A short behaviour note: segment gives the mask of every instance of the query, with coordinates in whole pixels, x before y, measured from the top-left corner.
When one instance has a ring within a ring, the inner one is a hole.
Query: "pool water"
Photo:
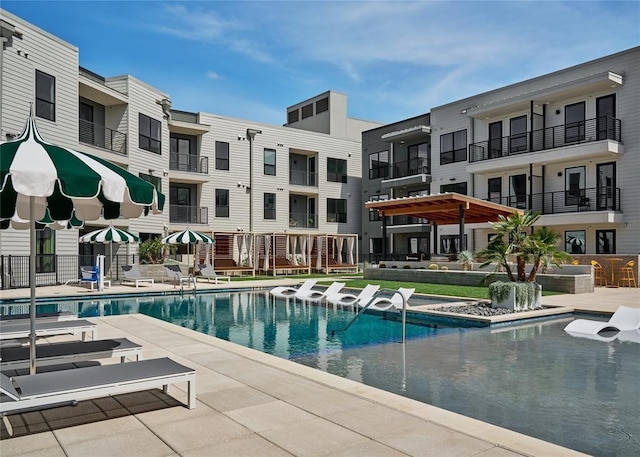
[[[563,318],[524,325],[476,329],[450,328],[407,324],[407,345],[400,344],[402,331],[400,322],[373,315],[362,315],[344,332],[345,327],[354,316],[353,312],[310,304],[293,299],[276,299],[264,291],[254,292],[240,292],[68,302],[41,306],[42,310],[65,309],[77,312],[83,317],[138,312],[395,393],[589,454],[601,456],[640,456],[640,345],[632,342],[605,342],[572,337],[562,330],[572,318]]]

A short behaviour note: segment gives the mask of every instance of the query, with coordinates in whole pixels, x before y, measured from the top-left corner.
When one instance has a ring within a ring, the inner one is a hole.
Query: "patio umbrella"
[[[123,169],[103,159],[48,143],[41,137],[31,112],[23,131],[15,140],[0,143],[0,221],[29,221],[30,239],[30,260],[29,277],[31,302],[30,311],[30,373],[35,373],[35,236],[36,222],[48,216],[54,222],[69,221],[74,217],[83,221],[95,220],[101,217],[108,219],[138,217],[149,212],[158,213],[162,211],[165,198],[154,186]]]
[[[100,243],[109,244],[110,264],[112,266],[112,247],[113,243],[124,244],[139,242],[139,238],[135,235],[126,231],[111,226],[105,228],[93,231],[80,237],[79,241],[86,243]]]
[[[161,243],[164,244],[184,244],[188,245],[193,244],[194,260],[194,273],[195,271],[196,262],[195,255],[195,245],[199,243],[210,244],[215,243],[215,240],[211,237],[205,234],[191,230],[188,228],[182,231],[174,233],[166,237],[162,238]]]

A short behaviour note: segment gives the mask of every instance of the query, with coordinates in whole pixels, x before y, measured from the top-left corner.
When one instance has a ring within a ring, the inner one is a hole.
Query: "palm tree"
[[[540,267],[543,262],[558,266],[571,260],[571,256],[566,252],[562,251],[557,248],[559,237],[558,233],[545,227],[536,230],[528,237],[525,250],[530,254],[533,266],[528,278],[526,282],[534,282]]]

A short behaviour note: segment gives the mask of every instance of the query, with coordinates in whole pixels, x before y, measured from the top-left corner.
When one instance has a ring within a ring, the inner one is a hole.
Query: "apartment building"
[[[410,119],[363,133],[363,201],[414,195],[418,192],[440,193],[455,192],[543,214],[537,225],[555,229],[564,241],[564,250],[574,254],[637,254],[640,249],[640,184],[637,178],[640,166],[640,49],[636,47],[579,65],[433,108],[420,122]],[[401,259],[432,253],[445,254],[462,249],[457,226],[443,226],[428,240],[422,239],[417,233],[429,234],[428,221],[396,218],[388,222],[388,254]],[[407,167],[408,176],[398,179],[397,174],[408,157],[401,149],[406,132],[424,131],[424,138],[409,141],[430,144],[430,164],[426,175],[423,168]],[[490,224],[467,224],[462,248],[476,250],[485,246],[492,235]],[[370,214],[369,221],[363,222],[363,247],[374,259],[380,252],[380,223]],[[412,188],[413,179],[425,183]]]
[[[287,108],[288,124],[278,126],[202,112],[183,112],[172,106],[170,95],[130,75],[106,77],[79,66],[77,47],[3,10],[2,15],[1,134],[3,141],[19,134],[33,104],[39,130],[47,141],[101,157],[118,164],[153,184],[168,197],[163,214],[128,220],[88,222],[83,230],[43,231],[39,233],[38,254],[97,254],[106,249],[100,245],[78,245],[78,235],[111,223],[139,234],[143,239],[166,234],[186,227],[205,232],[285,232],[358,234],[361,226],[361,132],[381,124],[348,118],[346,95],[329,91],[301,104]],[[1,255],[27,255],[29,246],[28,233],[10,229],[0,233]],[[116,246],[113,253],[135,250],[135,246]],[[294,120],[294,112],[299,112],[298,121]]]

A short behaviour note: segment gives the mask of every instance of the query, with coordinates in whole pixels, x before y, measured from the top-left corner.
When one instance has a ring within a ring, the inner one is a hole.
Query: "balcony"
[[[401,215],[403,216],[393,216],[389,222],[391,222],[387,225],[394,225],[392,226],[403,225],[426,224],[430,224],[429,223],[428,219],[415,217],[411,216]]]
[[[184,205],[172,205],[170,207],[170,222],[180,224],[208,224],[208,207],[204,207]]]
[[[606,187],[594,188],[579,189],[575,191],[561,191],[503,197],[499,199],[487,199],[507,206],[538,212],[544,215],[580,212],[607,211],[621,211],[620,188]]]
[[[476,143],[469,145],[469,162],[476,162],[553,149],[605,140],[610,140],[621,143],[621,120],[606,116],[574,123],[560,125],[534,131]]]
[[[300,170],[290,170],[289,175],[289,184],[294,185],[317,187],[317,179],[316,177],[317,173]]]
[[[101,148],[123,155],[127,155],[127,134],[84,120],[79,119],[79,142]]]
[[[188,154],[170,153],[170,170],[184,172],[208,174],[208,157],[201,157],[197,155]]]
[[[400,186],[409,189],[415,188],[416,189],[424,188],[425,184],[431,183],[431,178],[430,159],[423,157],[416,157],[409,160],[396,162],[389,164],[388,171],[384,169],[386,173],[381,183],[383,189],[386,189]],[[383,177],[382,173],[379,177]]]
[[[289,214],[289,228],[317,228],[317,215],[309,213],[301,213],[293,212]]]

